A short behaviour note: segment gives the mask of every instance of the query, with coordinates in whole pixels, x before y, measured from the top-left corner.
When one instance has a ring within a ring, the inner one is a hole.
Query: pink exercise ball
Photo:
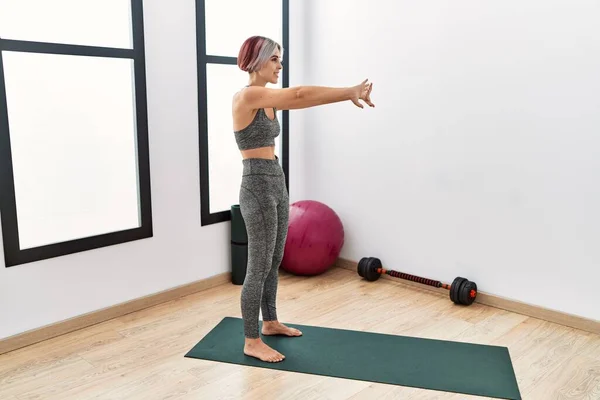
[[[312,200],[302,200],[291,204],[290,208],[288,232],[281,267],[288,272],[298,275],[317,275],[323,273],[332,266],[338,257],[344,242],[344,229],[341,221],[337,214],[328,206],[320,202]]]

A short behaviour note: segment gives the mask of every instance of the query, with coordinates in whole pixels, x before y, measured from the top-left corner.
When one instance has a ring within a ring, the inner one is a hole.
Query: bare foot
[[[276,335],[297,336],[301,336],[302,332],[297,329],[288,327],[281,323],[277,321],[263,321],[262,334],[265,335]]]
[[[267,345],[260,339],[245,339],[244,354],[249,356],[254,357],[266,362],[279,362],[284,360],[285,356],[273,349]]]

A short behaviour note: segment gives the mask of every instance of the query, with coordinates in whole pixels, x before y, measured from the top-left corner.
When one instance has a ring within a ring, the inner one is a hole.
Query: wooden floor
[[[394,399],[482,399],[479,397],[249,367],[184,358],[184,354],[192,347],[225,316],[240,316],[239,301],[240,287],[227,284],[0,356],[0,400],[139,399],[147,400],[186,399],[320,399],[385,400]],[[322,276],[305,279],[281,273],[278,306],[281,320],[304,324],[506,346],[510,351],[523,399],[600,399],[600,336],[477,304],[467,307],[454,306],[447,297],[390,280],[381,280],[371,283],[362,280],[351,271],[335,268]]]

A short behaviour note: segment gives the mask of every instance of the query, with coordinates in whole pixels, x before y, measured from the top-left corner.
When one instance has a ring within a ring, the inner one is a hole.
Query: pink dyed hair
[[[281,52],[281,46],[276,42],[271,39],[261,36],[252,36],[245,40],[240,49],[237,60],[237,64],[240,69],[247,72],[253,72],[259,70],[269,59],[274,53],[277,48]]]

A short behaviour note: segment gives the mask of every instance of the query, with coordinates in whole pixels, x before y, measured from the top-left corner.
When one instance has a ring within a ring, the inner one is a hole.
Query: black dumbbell
[[[415,282],[438,288],[443,288],[449,290],[450,299],[456,304],[470,305],[475,301],[477,294],[477,287],[476,283],[461,277],[456,277],[451,285],[445,284],[439,281],[433,280],[412,275],[392,270],[384,269],[379,259],[374,257],[363,257],[358,264],[358,274],[365,279],[369,281],[376,281],[383,274],[391,275],[390,276]]]

